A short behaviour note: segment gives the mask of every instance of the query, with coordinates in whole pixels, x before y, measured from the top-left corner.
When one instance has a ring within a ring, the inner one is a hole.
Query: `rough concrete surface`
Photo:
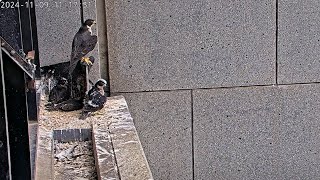
[[[108,45],[107,32],[106,23],[107,25],[106,18],[106,8],[105,1],[100,0],[102,1],[96,1],[97,19],[98,25],[97,23],[98,28],[99,46],[99,50],[100,66],[101,78],[108,79]]]
[[[161,92],[140,93],[124,94],[128,104],[130,112],[134,120],[135,125],[139,134],[140,139],[150,166],[154,179],[170,179],[183,180],[192,179],[192,168],[191,123],[191,96],[190,91],[173,91],[171,92]]]
[[[98,35],[98,28],[100,22],[98,21],[97,14],[96,0],[83,0],[84,5],[83,6],[83,12],[84,20],[89,19],[94,19],[97,23],[93,28],[92,30],[94,35]],[[92,56],[95,58],[95,62],[92,67],[90,71],[90,80],[94,82],[101,78],[100,69],[100,68],[99,43],[101,38],[98,36],[98,43],[93,51],[92,50],[88,56]]]
[[[138,0],[134,1],[107,1],[107,21],[109,49],[111,92],[130,92],[156,90],[206,88],[225,86],[235,86],[265,84],[275,84],[276,10],[275,0],[249,1],[234,1],[228,0],[224,1],[212,0],[197,1],[191,0],[181,1],[177,0],[169,1],[149,1]]]
[[[36,6],[37,23],[37,27],[39,48],[39,55],[41,67],[55,64],[70,61],[70,57],[72,48],[72,43],[74,36],[80,28],[81,24],[80,1],[76,0],[56,0],[48,2],[48,6]],[[94,82],[100,78],[99,54],[98,50],[99,46],[98,43],[94,50],[86,56],[92,56],[95,58],[95,62],[90,72],[90,80]],[[96,11],[96,0],[84,0],[83,3],[87,3],[83,7],[83,12],[84,20],[88,19],[92,19],[97,20]],[[93,34],[97,36],[97,28],[95,25],[93,28]],[[35,3],[38,4],[43,3],[43,1],[36,0]]]
[[[53,169],[52,154],[52,132],[51,132],[46,129],[42,127],[38,127],[37,144],[36,160],[35,167],[35,180],[42,180],[46,179],[47,180],[51,180],[53,179],[52,174]]]
[[[316,134],[319,134],[320,124],[318,120],[320,116],[317,112],[320,111],[320,102],[318,98],[320,94],[319,85],[301,85],[297,86],[260,87],[194,91],[194,141],[195,163],[195,179],[313,179],[317,179],[320,175],[319,151],[320,139]]]
[[[54,119],[47,111],[43,113],[44,110],[42,105],[40,113],[38,140],[36,163],[36,180],[51,179],[53,165],[51,160],[53,151],[52,147],[53,137],[60,142],[69,141],[69,138],[82,138],[79,140],[90,140],[89,135],[92,130],[82,128],[93,126],[93,143],[96,147],[93,147],[96,160],[96,164],[99,176],[98,179],[126,179],[139,180],[144,179],[149,180],[153,179],[144,151],[141,144],[132,118],[128,110],[127,104],[123,96],[115,96],[113,97],[109,97],[104,108],[92,114],[85,120],[81,120],[76,117],[79,111],[67,112],[55,112],[55,115],[61,117],[58,119]],[[82,134],[77,133],[74,128],[81,128]],[[80,136],[75,137],[76,133]],[[54,132],[51,131],[55,128]],[[68,142],[71,144],[74,142]],[[69,120],[73,122],[68,122]]]
[[[121,179],[136,180],[154,180],[151,172],[145,155],[141,144],[132,118],[129,112],[127,104],[123,96],[117,96],[109,99],[109,103],[107,107],[107,110],[109,129],[115,156],[119,174]],[[96,122],[101,124],[105,121],[98,121]]]
[[[119,176],[115,157],[110,134],[108,128],[100,128],[96,125],[94,124],[92,130],[93,128],[93,135],[92,133],[94,148],[95,160],[97,171],[98,176],[102,179],[110,179],[119,180]]]
[[[77,6],[73,3],[79,2],[76,0],[56,0],[54,1],[50,1],[48,7],[36,7],[37,28],[39,48],[39,57],[41,66],[44,66],[70,61],[71,50],[73,38],[75,34],[78,30],[81,25],[80,10],[79,6]],[[35,3],[39,3],[44,1],[39,0],[35,0]]]
[[[278,67],[279,83],[287,84],[292,83],[297,83],[320,82],[320,75],[319,71],[320,67],[319,59],[320,43],[320,33],[319,29],[320,25],[320,5],[318,0],[304,0],[300,1],[284,0],[279,0],[278,37]]]

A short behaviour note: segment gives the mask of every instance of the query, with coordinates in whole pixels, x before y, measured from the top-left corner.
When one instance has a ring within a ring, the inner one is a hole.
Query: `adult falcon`
[[[92,26],[97,23],[93,20],[88,18],[83,24],[78,31],[74,37],[72,44],[72,48],[70,64],[69,69],[69,82],[70,98],[82,101],[88,88],[88,72],[94,61],[94,57],[85,57],[88,53],[94,49],[97,43],[97,36],[92,34]]]
[[[88,58],[84,58],[84,56],[94,49],[97,43],[97,37],[96,35],[92,35],[92,29],[91,29],[96,22],[95,21],[91,19],[87,19],[80,28],[74,37],[72,44],[71,60],[70,61],[69,74],[71,75],[75,69],[77,65],[81,60],[86,61],[87,65],[92,64],[92,62],[90,62]]]

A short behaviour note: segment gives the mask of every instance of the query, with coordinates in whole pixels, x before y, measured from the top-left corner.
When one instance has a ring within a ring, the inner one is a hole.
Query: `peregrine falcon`
[[[97,43],[97,37],[96,35],[92,35],[92,26],[97,23],[91,19],[87,19],[83,24],[78,31],[74,37],[72,44],[72,48],[70,64],[69,73],[70,74],[73,72],[77,65],[84,57],[86,55],[95,48],[95,47]]]
[[[104,87],[107,85],[107,81],[103,79],[99,79],[92,88],[91,88],[86,96],[82,114],[80,118],[78,119],[84,119],[89,116],[91,112],[94,112],[99,110],[103,108],[107,100],[107,98],[104,91]]]
[[[66,78],[60,77],[56,86],[54,86],[50,92],[49,97],[49,102],[52,102],[53,104],[57,104],[67,100],[69,97],[68,86],[67,88],[68,83]]]
[[[92,26],[97,23],[93,20],[88,18],[83,24],[78,31],[74,37],[72,45],[72,49],[69,70],[70,93],[70,98],[73,99],[82,101],[85,96],[85,92],[87,91],[88,81],[88,73],[94,61],[94,57],[85,57],[88,53],[94,49],[97,43],[97,36],[92,34]]]

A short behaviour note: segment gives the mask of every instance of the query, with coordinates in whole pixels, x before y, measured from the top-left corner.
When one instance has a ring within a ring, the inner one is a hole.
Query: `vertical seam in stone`
[[[276,42],[275,46],[276,50],[275,48],[276,63],[276,67],[275,72],[276,70],[275,74],[276,72],[276,85],[278,85],[278,0],[276,0],[276,33],[275,31],[276,38],[275,40]]]
[[[190,92],[191,96],[191,137],[192,143],[191,141],[192,153],[192,178],[193,180],[195,179],[194,164],[194,138],[193,125],[193,121],[194,123],[193,118],[194,118],[193,113],[193,91],[192,88]]]
[[[81,20],[81,24],[85,23],[84,22],[84,16],[83,11],[84,13],[83,8],[83,0],[80,0],[80,12]]]
[[[107,74],[101,74],[101,77],[106,79],[108,83],[107,90],[108,92],[112,92],[110,90],[111,86],[110,81],[110,74],[109,64],[109,60],[108,41],[108,36],[107,17],[107,5],[105,0],[100,0],[102,1],[97,0],[96,2],[96,6],[101,6],[103,10],[103,12],[98,12],[99,9],[97,9],[97,22],[98,20],[98,19],[103,20],[103,22],[101,21],[98,22],[100,26],[104,26],[104,32],[99,32],[99,28],[97,28],[98,33],[98,37],[100,35],[102,36],[102,38],[105,38],[105,45],[106,46],[102,47],[106,49],[106,54],[104,55],[105,59],[105,66],[101,66],[101,62],[100,65],[100,72],[101,70],[101,68],[105,68],[105,70],[101,72],[104,72]],[[100,34],[104,34],[105,35],[102,35]]]
[[[107,87],[108,87],[108,91],[111,92],[111,87],[110,74],[110,70],[109,55],[109,51],[108,36],[108,29],[107,14],[106,15],[107,11],[107,6],[106,8],[107,3],[105,3],[105,14],[104,12],[105,16],[105,25],[106,31],[105,29],[106,39],[106,44],[105,42],[106,48],[105,46],[106,50],[106,67],[107,65],[106,70],[107,71],[106,74],[107,72],[106,76],[108,83],[109,83]]]

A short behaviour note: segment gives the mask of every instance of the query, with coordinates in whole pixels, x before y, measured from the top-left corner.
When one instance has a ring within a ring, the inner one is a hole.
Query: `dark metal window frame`
[[[26,78],[33,77],[31,69],[29,71],[27,64],[22,57],[17,54],[10,45],[5,42],[1,37],[0,39],[0,67],[1,87],[0,110],[1,114],[0,121],[0,144],[1,162],[0,175],[0,179],[31,179],[30,152],[29,146],[28,123],[28,108],[26,86]]]

